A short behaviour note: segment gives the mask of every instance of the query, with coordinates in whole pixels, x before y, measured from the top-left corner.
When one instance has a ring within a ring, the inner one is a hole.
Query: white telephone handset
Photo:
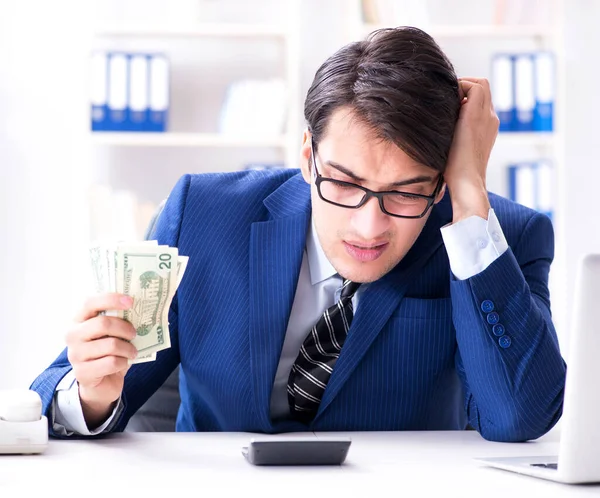
[[[25,389],[21,390],[14,390],[0,391],[0,454],[23,454],[42,453],[48,445],[48,420],[42,413],[42,404],[40,396],[34,391]]]

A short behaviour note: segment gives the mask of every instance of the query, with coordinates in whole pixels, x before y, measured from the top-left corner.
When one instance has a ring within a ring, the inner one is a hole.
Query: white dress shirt
[[[271,417],[275,420],[288,417],[289,413],[287,394],[287,382],[292,365],[308,332],[327,308],[334,304],[340,297],[342,280],[326,257],[321,246],[312,221],[308,234],[295,296],[274,381],[270,405]],[[462,280],[472,277],[485,269],[507,250],[508,245],[494,211],[490,209],[487,220],[473,216],[454,224],[447,225],[440,230],[447,252],[451,270],[455,277]],[[89,430],[84,419],[78,392],[78,385],[73,373],[69,372],[58,385],[51,410],[53,427],[58,435],[95,435],[111,429],[123,409],[123,403],[119,402],[106,422],[93,430]],[[369,284],[362,284],[353,298],[353,308],[357,310],[361,295]]]

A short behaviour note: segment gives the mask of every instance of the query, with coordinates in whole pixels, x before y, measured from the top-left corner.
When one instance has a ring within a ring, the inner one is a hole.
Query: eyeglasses
[[[392,217],[415,219],[422,218],[432,206],[443,185],[443,177],[440,173],[436,187],[431,195],[426,195],[397,191],[384,191],[376,192],[356,184],[321,176],[317,169],[314,143],[311,138],[311,150],[315,182],[319,196],[324,201],[337,206],[353,209],[361,208],[371,197],[377,198],[382,212]]]

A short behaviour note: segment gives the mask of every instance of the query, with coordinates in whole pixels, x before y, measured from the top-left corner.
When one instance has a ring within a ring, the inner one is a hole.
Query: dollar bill
[[[185,256],[178,255],[177,264],[177,288],[182,280],[186,269],[189,258]],[[154,361],[156,360],[156,352],[153,352],[149,354],[139,354],[137,358],[131,361],[132,364],[142,363]]]
[[[96,293],[98,294],[108,292],[108,281],[107,270],[104,258],[105,258],[104,248],[100,246],[95,246],[90,249],[90,259],[92,272],[92,276]]]
[[[138,355],[134,360],[130,360],[130,364],[137,364],[142,363],[151,362],[156,360],[157,354],[156,352],[144,355]]]
[[[119,292],[133,297],[133,306],[128,310],[107,310],[106,315],[119,317],[132,323],[137,333],[136,338],[131,341],[138,350],[138,357],[129,362],[133,364],[154,361],[158,352],[171,347],[168,316],[171,303],[186,270],[189,258],[178,254],[177,248],[160,245],[155,241],[121,243],[111,246],[96,246],[89,249],[96,292]]]
[[[177,286],[178,288],[183,278],[189,259],[189,257],[180,255],[178,255],[177,268]]]
[[[135,246],[126,246],[118,248],[116,261],[117,265],[116,278],[118,292],[134,297],[132,308],[121,312],[124,319],[132,323],[137,333],[136,337],[132,342],[136,347],[140,356],[144,356],[171,347],[168,323],[169,306],[177,287],[177,249],[168,247],[146,248]]]

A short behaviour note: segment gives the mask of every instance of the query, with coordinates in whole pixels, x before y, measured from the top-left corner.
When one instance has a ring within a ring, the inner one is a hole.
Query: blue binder
[[[513,131],[515,128],[515,104],[513,68],[513,64],[512,57],[507,54],[496,54],[492,59],[492,66],[491,70],[492,76],[492,83],[491,81],[494,108],[500,121],[499,132]]]
[[[284,168],[285,164],[280,162],[276,162],[274,163],[249,163],[244,165],[243,170],[266,170],[271,169]]]
[[[536,194],[536,163],[518,163],[509,166],[509,198],[514,201],[522,205],[533,209],[537,209]]]
[[[150,127],[149,120],[149,57],[145,54],[130,54],[128,58],[129,68],[128,90],[129,100],[127,123],[127,130],[138,132],[148,131]]]
[[[515,131],[523,131],[525,132],[534,130],[535,95],[534,76],[534,60],[532,54],[519,54],[514,57],[514,77],[515,99],[516,112],[515,117]]]
[[[549,160],[543,159],[537,162],[536,169],[536,209],[540,212],[546,214],[551,220],[553,217],[553,208],[554,204],[553,195],[553,187],[554,183],[553,178],[554,173],[553,171],[552,164]]]
[[[110,53],[108,57],[108,117],[107,130],[114,131],[127,131],[128,127],[128,87],[127,83],[128,79],[128,54],[120,53]]]
[[[163,132],[167,130],[168,115],[170,99],[169,62],[166,56],[162,54],[155,54],[150,56],[149,67],[149,78],[150,82],[149,91],[149,120],[148,131]]]
[[[94,52],[91,56],[91,68],[90,83],[91,87],[90,98],[91,107],[90,112],[92,131],[105,131],[109,128],[108,117],[107,95],[108,89],[108,58],[106,53],[100,52]]]
[[[546,52],[538,52],[534,57],[535,89],[535,98],[536,100],[534,118],[534,131],[553,131],[553,122],[555,91],[555,67],[553,54]]]
[[[514,201],[520,204],[545,214],[552,219],[553,211],[553,171],[551,161],[543,159],[536,162],[526,162],[509,165],[508,170],[508,174],[509,198]]]

